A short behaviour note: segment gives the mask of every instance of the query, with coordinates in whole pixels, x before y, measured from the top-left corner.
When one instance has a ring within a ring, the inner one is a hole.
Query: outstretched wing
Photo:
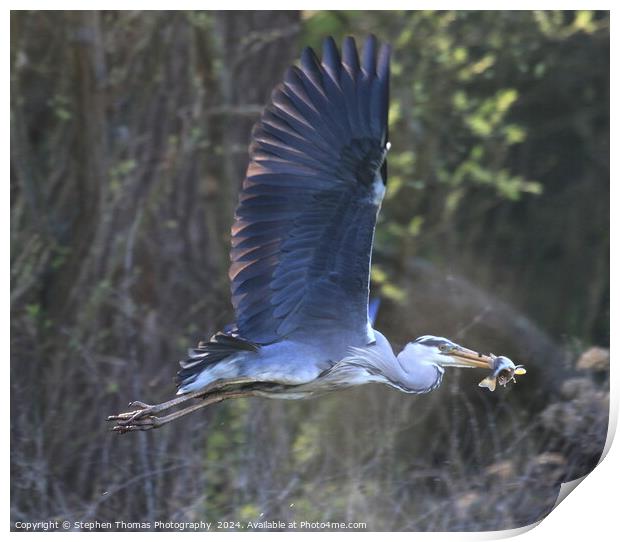
[[[368,317],[369,274],[374,230],[386,179],[385,157],[388,146],[387,124],[389,91],[389,46],[383,45],[378,52],[375,37],[369,37],[364,44],[360,63],[354,38],[344,39],[341,58],[333,39],[325,39],[321,62],[308,47],[302,54],[300,66],[289,69],[253,131],[249,163],[233,225],[230,275],[233,301],[239,335],[249,340],[263,344],[294,336],[320,337],[332,332],[358,334],[372,340]]]

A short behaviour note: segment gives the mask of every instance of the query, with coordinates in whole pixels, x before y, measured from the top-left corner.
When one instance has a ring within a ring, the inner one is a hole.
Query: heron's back
[[[185,367],[178,375],[179,394],[197,391],[218,380],[248,379],[254,381],[281,385],[286,387],[307,385],[326,376],[333,367],[350,355],[351,347],[361,348],[368,346],[365,335],[341,334],[322,335],[320,339],[310,337],[306,340],[284,340],[260,346],[236,337],[229,339],[223,338],[224,334],[218,334],[207,343],[203,343],[202,347],[193,351],[196,355],[184,363]],[[328,382],[321,381],[326,387]],[[201,355],[203,360],[198,362]],[[357,385],[354,381],[350,385]]]

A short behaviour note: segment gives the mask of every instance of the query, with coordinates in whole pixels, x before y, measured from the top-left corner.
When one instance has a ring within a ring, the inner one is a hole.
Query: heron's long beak
[[[477,368],[487,369],[494,369],[494,364],[492,356],[482,354],[460,346],[457,346],[450,351],[443,353],[446,357],[446,361],[440,364],[443,366],[450,367]]]

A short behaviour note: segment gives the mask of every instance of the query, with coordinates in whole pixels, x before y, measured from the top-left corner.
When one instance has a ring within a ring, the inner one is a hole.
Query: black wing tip
[[[332,36],[328,36],[324,38],[323,43],[323,50],[327,49],[334,50],[338,50],[338,48],[335,40]]]
[[[390,43],[386,41],[380,41],[375,34],[371,33],[364,40],[361,49],[358,46],[354,36],[348,35],[343,38],[341,46],[339,50],[336,40],[333,36],[326,36],[322,42],[322,58],[323,62],[333,54],[337,55],[338,60],[343,63],[349,64],[351,68],[357,68],[359,65],[359,54],[361,51],[363,59],[365,52],[368,56],[368,60],[372,65],[377,67],[377,75],[378,69],[382,64],[381,59],[384,58],[383,63],[389,63],[389,59],[392,51],[392,47]],[[321,63],[318,55],[312,47],[307,46],[302,49],[300,57],[302,65],[306,62],[310,62],[314,67],[318,68]],[[348,57],[354,55],[354,58]],[[346,62],[350,60],[355,62]]]
[[[357,52],[357,44],[354,36],[350,35],[348,35],[343,38],[342,44],[342,48],[354,48]]]
[[[303,67],[310,67],[315,69],[319,69],[320,63],[319,59],[316,53],[312,47],[307,46],[303,48],[300,57],[301,63]]]
[[[329,36],[323,40],[322,55],[322,62],[324,66],[337,72],[339,71],[342,63],[339,50],[333,37]]]

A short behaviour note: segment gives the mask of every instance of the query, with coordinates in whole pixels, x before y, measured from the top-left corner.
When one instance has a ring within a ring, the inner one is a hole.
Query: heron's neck
[[[424,348],[419,346],[414,343],[409,343],[397,356],[398,365],[404,374],[408,386],[412,393],[426,393],[432,391],[441,384],[444,372],[443,368],[436,364],[433,360],[428,358],[428,351]]]
[[[356,349],[355,358],[364,365],[368,373],[374,375],[376,379],[407,393],[425,393],[433,390],[441,383],[443,372],[442,368],[430,361],[425,361],[422,355],[410,356],[411,352],[407,351],[408,356],[403,356],[405,350],[396,358],[389,343],[383,335],[375,331],[376,343],[363,349]]]
[[[443,375],[443,369],[434,363],[421,360],[408,361],[406,365],[398,361],[403,375],[402,379],[406,387],[405,391],[412,393],[426,393],[432,391],[440,385]]]

